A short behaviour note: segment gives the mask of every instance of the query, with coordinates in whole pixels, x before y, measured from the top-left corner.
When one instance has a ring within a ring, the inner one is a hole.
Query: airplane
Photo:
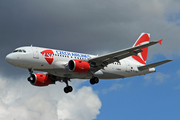
[[[68,82],[75,78],[82,79],[90,79],[90,83],[93,85],[98,83],[100,79],[111,79],[124,78],[136,76],[143,75],[150,73],[156,72],[155,67],[167,63],[173,60],[166,60],[146,65],[148,51],[148,47],[158,43],[161,44],[162,40],[154,41],[150,41],[150,33],[142,33],[132,47],[114,52],[108,54],[97,56],[99,55],[93,55],[81,53],[52,49],[32,46],[26,46],[17,48],[11,53],[6,56],[5,60],[10,64],[16,67],[27,69],[29,70],[30,75],[27,79],[32,85],[37,86],[47,86],[50,84],[54,84],[57,82],[55,81],[64,82],[66,85],[63,92],[68,93],[73,91],[73,87],[68,84]],[[36,71],[47,72],[45,73],[33,73],[34,69]]]

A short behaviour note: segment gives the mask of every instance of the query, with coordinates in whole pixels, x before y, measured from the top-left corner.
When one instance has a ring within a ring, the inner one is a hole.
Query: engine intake
[[[85,61],[79,60],[70,60],[68,63],[68,67],[69,71],[70,71],[78,73],[85,73],[89,71],[90,67],[89,63]]]
[[[32,85],[37,86],[48,86],[50,84],[51,80],[47,74],[43,74],[35,73],[36,74],[32,74],[28,79],[28,80]]]

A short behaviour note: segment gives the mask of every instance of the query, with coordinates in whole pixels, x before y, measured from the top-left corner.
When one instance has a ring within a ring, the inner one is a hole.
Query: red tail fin
[[[132,56],[135,60],[144,65],[146,64],[147,57],[148,51],[148,47],[142,49],[143,52],[139,53],[137,56],[133,55]],[[146,33],[142,33],[137,40],[133,46],[134,47],[140,45],[144,43],[149,42],[150,38],[150,34]]]

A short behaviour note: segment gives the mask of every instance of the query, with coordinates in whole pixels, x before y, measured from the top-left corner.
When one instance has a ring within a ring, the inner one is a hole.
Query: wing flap
[[[155,63],[150,64],[143,66],[137,68],[141,71],[151,68],[164,64],[169,62],[173,60],[163,60],[165,61],[162,61]]]

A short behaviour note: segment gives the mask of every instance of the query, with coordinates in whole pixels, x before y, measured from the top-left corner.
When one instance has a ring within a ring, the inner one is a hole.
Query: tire
[[[73,90],[72,86],[68,86],[68,88],[67,86],[68,92],[72,92]]]
[[[65,87],[64,90],[65,94],[66,93],[70,92],[68,91],[68,87]]]
[[[90,82],[93,86],[95,83],[94,79],[92,78],[91,77]]]
[[[96,84],[99,82],[99,79],[96,77],[95,76],[94,81]]]
[[[74,89],[70,86],[68,86],[64,88],[64,92],[67,93],[74,91],[72,90]]]

